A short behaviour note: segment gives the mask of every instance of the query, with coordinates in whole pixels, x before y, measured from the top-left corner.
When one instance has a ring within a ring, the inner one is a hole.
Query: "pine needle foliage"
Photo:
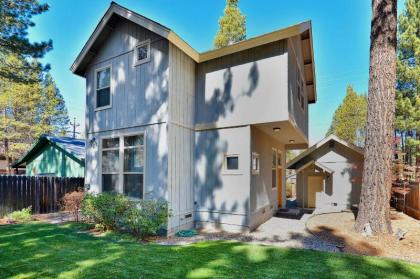
[[[221,48],[243,40],[246,38],[246,18],[241,12],[238,7],[239,0],[227,0],[226,5],[223,16],[220,17],[219,22],[219,29],[214,39],[214,48]]]

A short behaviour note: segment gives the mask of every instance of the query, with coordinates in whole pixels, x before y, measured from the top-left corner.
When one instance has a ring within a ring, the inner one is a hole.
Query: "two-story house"
[[[95,192],[116,191],[134,198],[163,198],[169,202],[172,214],[168,224],[168,234],[184,228],[213,226],[231,230],[253,229],[272,216],[277,208],[285,206],[285,153],[288,148],[305,148],[308,144],[308,104],[316,102],[315,74],[312,43],[311,22],[305,22],[221,48],[200,53],[195,50],[170,29],[141,15],[112,2],[72,66],[72,73],[86,78],[86,184]]]

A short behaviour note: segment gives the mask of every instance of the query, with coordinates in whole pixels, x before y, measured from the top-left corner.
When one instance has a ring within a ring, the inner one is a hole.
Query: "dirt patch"
[[[392,210],[391,215],[391,221],[394,232],[400,229],[408,231],[403,240],[399,240],[393,235],[381,235],[369,237],[364,237],[354,231],[355,215],[351,212],[331,213],[327,214],[317,215],[308,220],[307,225],[308,230],[316,236],[335,245],[343,252],[361,255],[381,256],[386,257],[406,260],[420,263],[420,222],[404,214]]]

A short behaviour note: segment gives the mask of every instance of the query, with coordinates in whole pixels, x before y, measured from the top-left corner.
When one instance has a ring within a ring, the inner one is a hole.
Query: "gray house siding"
[[[254,228],[264,222],[272,216],[278,205],[277,196],[277,187],[272,189],[272,150],[274,148],[282,152],[282,164],[283,168],[281,170],[283,173],[282,177],[283,179],[282,186],[283,184],[283,193],[282,197],[285,197],[285,181],[284,168],[285,164],[284,159],[285,152],[284,145],[279,142],[275,139],[255,127],[251,127],[251,152],[255,152],[259,154],[260,162],[260,173],[251,175],[251,201],[250,206],[252,219],[251,228]]]
[[[86,129],[88,133],[118,129],[143,125],[148,125],[167,121],[168,93],[168,80],[169,42],[153,33],[126,20],[121,20],[116,26],[114,31],[104,43],[97,56],[88,68],[86,75],[87,92],[86,99]],[[95,111],[96,106],[95,81],[95,70],[111,65],[111,108]],[[150,54],[151,58],[149,62],[134,67],[134,48],[136,44],[150,38],[151,42]]]
[[[237,126],[277,121],[288,120],[287,97],[287,48],[286,41],[282,40],[201,63],[197,65],[196,84],[196,125],[200,128]]]
[[[86,137],[88,143],[86,149],[86,182],[94,192],[101,192],[101,142],[103,138],[139,133],[145,133],[144,193],[146,198],[162,198],[168,200],[172,216],[167,224],[170,235],[178,230],[193,227],[194,221],[200,226],[223,227],[227,229],[252,229],[269,218],[277,206],[277,190],[271,188],[271,158],[272,146],[285,152],[285,146],[252,125],[257,124],[292,120],[307,137],[307,115],[296,108],[296,99],[295,79],[288,72],[299,63],[303,63],[302,59],[290,54],[293,49],[289,44],[297,44],[296,48],[300,47],[299,41],[285,39],[203,62],[198,64],[171,41],[123,18],[112,16],[112,29],[107,37],[101,36],[89,55],[96,53],[95,57],[86,61],[80,74],[86,73]],[[95,83],[96,70],[111,65],[111,108],[97,110]],[[136,66],[134,49],[137,44],[150,39],[150,61]],[[261,161],[261,174],[257,177],[251,177],[251,151],[259,152]],[[225,155],[239,155],[239,170],[233,171],[225,169]],[[283,169],[283,187],[285,190],[284,173]]]
[[[325,181],[325,191],[317,203],[322,207],[329,207],[333,206],[339,209],[348,209],[354,204],[358,204],[360,198],[363,164],[363,156],[352,151],[348,148],[336,143],[335,147],[330,147],[326,144],[312,153],[305,161],[315,160],[334,172]],[[306,199],[307,195],[307,184],[308,176],[314,174],[314,167],[309,167],[297,174],[297,201],[299,206],[306,207],[307,203]]]
[[[86,167],[85,183],[90,186],[90,191],[98,193],[102,192],[101,183],[101,163],[100,159],[101,153],[101,148],[100,144],[102,138],[137,133],[145,133],[146,150],[145,155],[144,186],[144,193],[146,198],[167,199],[168,165],[168,152],[166,143],[167,135],[167,125],[163,123],[164,124],[137,127],[111,131],[93,133],[89,136],[96,139],[95,144],[91,144],[87,140],[86,153]]]
[[[169,178],[168,193],[168,199],[172,212],[172,216],[170,222],[170,230],[176,230],[182,228],[189,228],[193,226],[193,197],[194,189],[193,185],[194,181],[194,167],[193,163],[194,159],[194,122],[195,96],[194,92],[195,86],[195,62],[177,47],[170,43],[169,48],[169,98],[168,149],[168,174]]]
[[[144,190],[146,197],[167,199],[168,163],[167,118],[168,120],[169,42],[165,39],[148,30],[126,20],[121,20],[116,23],[115,28],[103,43],[96,56],[88,68],[86,74],[86,136],[87,140],[86,153],[86,172],[85,183],[90,185],[91,191],[101,192],[101,138],[137,133],[145,133],[146,144],[145,157]],[[95,76],[95,70],[110,65],[111,67],[111,108],[96,111]],[[150,54],[151,60],[146,63],[134,66],[134,48],[138,43],[148,39],[151,40]],[[93,144],[88,143],[94,139]]]
[[[292,122],[294,122],[308,139],[308,107],[307,90],[305,84],[304,67],[304,63],[302,55],[301,45],[300,40],[300,36],[296,36],[288,39],[287,43],[288,77],[288,110],[290,114],[290,118]],[[298,100],[298,96],[297,91],[298,81],[297,77],[299,72],[300,72],[303,83],[303,88],[304,108],[302,108]]]
[[[213,226],[229,229],[238,229],[249,228],[250,222],[250,156],[251,144],[250,140],[251,136],[250,126],[243,127],[197,131],[195,135],[195,219],[199,226]],[[235,155],[239,156],[239,171],[228,171],[225,167],[225,155]]]

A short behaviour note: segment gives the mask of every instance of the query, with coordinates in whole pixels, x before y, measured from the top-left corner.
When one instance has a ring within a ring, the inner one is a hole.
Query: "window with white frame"
[[[150,40],[146,40],[146,41],[141,42],[135,47],[135,51],[134,54],[135,60],[134,65],[136,66],[140,64],[146,63],[146,62],[150,61]]]
[[[237,155],[226,155],[225,158],[225,164],[226,170],[238,170],[239,168],[239,156]]]
[[[106,108],[111,106],[111,67],[109,66],[104,68],[96,70],[96,108],[99,109]]]
[[[277,186],[277,151],[274,147],[272,150],[272,188],[276,188]]]
[[[252,174],[254,175],[258,175],[260,172],[260,161],[259,154],[255,152],[252,153],[252,158],[251,162],[252,166]]]
[[[144,139],[143,135],[136,135],[132,136],[128,136],[124,137],[124,164],[123,193],[129,196],[139,198],[143,198],[143,187],[144,165]]]
[[[120,178],[120,149],[119,138],[110,138],[102,140],[102,192],[119,192]]]
[[[126,135],[118,137],[103,139],[102,142],[102,188],[104,192],[115,192],[122,193],[130,197],[137,198],[143,198],[144,178],[144,159],[145,155],[144,144],[144,134],[139,134],[137,135]]]

